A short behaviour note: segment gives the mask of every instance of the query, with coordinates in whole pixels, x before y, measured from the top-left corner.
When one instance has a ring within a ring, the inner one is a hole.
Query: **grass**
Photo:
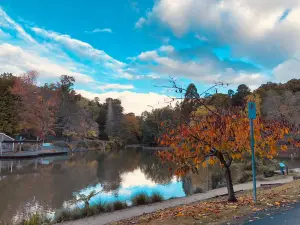
[[[154,192],[150,197],[150,199],[151,203],[160,202],[164,200],[164,197],[158,192]]]
[[[145,193],[140,193],[138,194],[131,199],[133,200],[131,200],[133,205],[135,206],[148,204],[150,202],[149,200],[149,196]]]
[[[46,225],[50,224],[50,221],[46,216],[42,215],[36,213],[36,214],[31,215],[29,218],[25,219],[24,219],[19,223],[17,224],[20,225]],[[9,223],[2,223],[0,222],[1,225],[12,225]]]
[[[124,209],[128,207],[126,203],[125,202],[117,201],[113,203],[113,208],[115,211],[118,210]]]

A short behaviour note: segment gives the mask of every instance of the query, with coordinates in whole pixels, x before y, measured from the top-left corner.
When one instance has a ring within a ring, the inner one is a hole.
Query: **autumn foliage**
[[[233,189],[230,167],[233,160],[245,160],[247,156],[251,156],[250,139],[249,135],[250,131],[249,121],[246,110],[239,108],[233,108],[226,110],[218,110],[212,111],[208,110],[204,113],[199,114],[194,113],[189,123],[183,123],[174,129],[168,129],[158,142],[162,145],[171,147],[171,151],[160,151],[159,156],[165,161],[172,161],[176,163],[177,167],[176,173],[179,177],[190,171],[197,172],[198,168],[210,164],[220,163],[225,172],[228,191],[230,201],[236,201]],[[279,141],[284,139],[292,145],[299,145],[299,143],[294,142],[292,138],[288,137],[292,128],[282,117],[280,120],[266,120],[258,113],[257,117],[254,121],[255,151],[257,157],[263,158],[272,158],[277,155],[279,149],[283,150],[287,150],[287,144],[280,145]]]
[[[20,77],[16,79],[11,91],[15,96],[18,96],[19,100],[19,104],[17,105],[20,117],[19,130],[27,130],[34,129],[37,136],[43,138],[47,135],[54,135],[55,120],[56,113],[58,109],[59,99],[57,91],[48,89],[41,89],[36,86],[36,82],[38,75],[35,71],[29,72]]]

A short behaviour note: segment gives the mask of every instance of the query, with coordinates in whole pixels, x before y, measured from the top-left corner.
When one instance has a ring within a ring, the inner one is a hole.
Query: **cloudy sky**
[[[138,114],[149,108],[147,104],[157,108],[166,105],[173,94],[160,86],[167,85],[169,77],[178,78],[179,84],[185,86],[190,82],[196,83],[199,90],[203,90],[219,80],[230,84],[230,88],[235,89],[238,84],[245,83],[253,89],[266,82],[284,82],[293,78],[300,78],[300,58],[299,53],[300,41],[300,0],[150,0],[111,0],[107,1],[83,0],[0,0],[0,72],[11,72],[17,74],[36,69],[40,75],[40,82],[56,81],[61,74],[73,75],[76,80],[75,89],[84,96],[91,98],[98,96],[103,101],[107,96],[121,99],[126,112],[132,111]]]

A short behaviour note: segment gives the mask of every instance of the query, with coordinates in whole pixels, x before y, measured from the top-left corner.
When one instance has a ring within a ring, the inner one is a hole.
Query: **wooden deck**
[[[0,159],[9,159],[26,158],[31,158],[45,156],[51,156],[64,154],[68,154],[69,151],[67,150],[43,150],[39,151],[31,151],[15,152],[17,153],[11,152],[3,153],[3,155],[0,155]]]

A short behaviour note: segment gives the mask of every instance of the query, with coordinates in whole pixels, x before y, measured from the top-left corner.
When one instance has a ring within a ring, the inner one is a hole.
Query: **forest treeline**
[[[29,138],[38,137],[46,140],[57,139],[63,140],[80,139],[99,139],[103,140],[116,139],[125,144],[134,144],[155,145],[157,138],[166,131],[162,128],[176,126],[183,121],[188,121],[192,112],[200,112],[204,109],[200,101],[197,101],[197,96],[210,107],[215,108],[245,107],[246,102],[245,97],[251,94],[258,94],[262,101],[260,109],[265,117],[275,117],[278,112],[282,113],[295,122],[299,124],[300,106],[300,79],[293,79],[283,84],[267,82],[252,92],[246,84],[240,84],[236,90],[229,90],[227,94],[215,92],[202,97],[198,93],[195,84],[190,84],[187,88],[184,98],[173,107],[169,106],[144,112],[139,116],[132,113],[124,113],[122,102],[118,99],[108,98],[104,101],[97,98],[90,100],[77,93],[74,89],[75,77],[62,75],[57,82],[38,85],[37,80],[38,76],[37,72],[29,72],[18,77],[10,73],[0,74],[0,131],[12,136],[21,135]],[[160,126],[167,123],[169,126]]]

